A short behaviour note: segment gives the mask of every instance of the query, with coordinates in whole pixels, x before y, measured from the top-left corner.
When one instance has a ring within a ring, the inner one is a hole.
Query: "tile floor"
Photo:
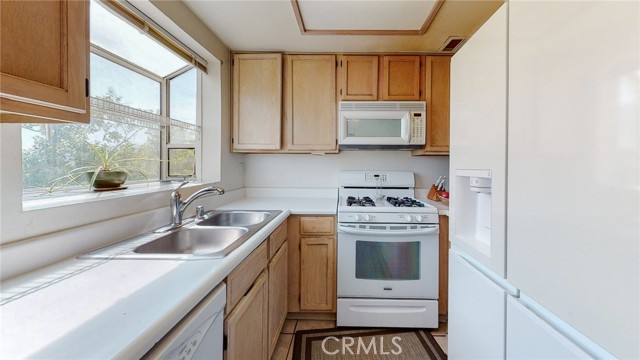
[[[335,327],[335,321],[323,320],[298,320],[286,319],[275,349],[270,360],[288,360],[292,359],[294,342],[294,336],[296,331],[316,329],[332,328]],[[432,331],[431,333],[445,353],[447,353],[447,323],[441,323],[439,328]]]

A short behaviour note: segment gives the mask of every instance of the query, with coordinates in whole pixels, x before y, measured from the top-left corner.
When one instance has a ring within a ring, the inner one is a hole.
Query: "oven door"
[[[369,224],[365,225],[340,223],[338,227],[338,297],[344,298],[355,297],[378,298],[438,299],[438,255],[439,229],[437,224],[424,225],[384,224]]]

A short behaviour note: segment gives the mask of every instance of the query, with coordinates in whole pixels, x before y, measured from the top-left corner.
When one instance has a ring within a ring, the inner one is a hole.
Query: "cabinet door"
[[[343,56],[341,62],[341,91],[340,95],[342,100],[364,100],[375,101],[378,97],[378,56]]]
[[[335,310],[336,296],[336,288],[335,237],[301,237],[301,253],[300,310],[332,311]]]
[[[446,56],[430,56],[426,58],[427,90],[426,98],[427,106],[427,121],[426,142],[425,151],[432,152],[441,152],[445,155],[449,153],[450,93],[450,57]]]
[[[287,150],[322,151],[337,151],[337,123],[336,100],[336,67],[334,55],[291,55],[285,57],[285,106],[284,110],[287,127]]]
[[[88,26],[89,12],[89,1],[70,1],[66,0],[44,1],[25,1],[3,0],[0,4],[1,23],[0,38],[0,105],[1,111],[0,122],[50,122],[58,120],[89,123],[87,84],[88,80],[89,36]]]
[[[269,264],[268,268],[269,308],[269,354],[272,354],[275,347],[287,314],[288,306],[287,298],[288,294],[287,278],[288,274],[288,264],[287,260],[288,254],[288,249],[286,241],[276,253]]]
[[[420,56],[383,56],[382,100],[406,101],[416,101],[420,99]]]
[[[238,304],[232,312],[225,320],[225,333],[227,336],[226,360],[243,360],[247,359],[264,360],[268,359],[268,300],[267,275],[264,271],[256,280],[253,286]]]
[[[297,215],[290,215],[288,219],[288,235],[287,239],[288,247],[288,300],[288,312],[300,312],[300,274],[301,260],[300,251],[301,245],[300,222],[301,216]]]
[[[282,91],[282,61],[281,54],[234,54],[233,77],[233,151],[270,150],[276,150],[281,148],[281,113]]]

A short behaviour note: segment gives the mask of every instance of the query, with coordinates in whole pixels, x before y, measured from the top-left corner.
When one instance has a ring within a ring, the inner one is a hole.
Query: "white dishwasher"
[[[226,302],[226,285],[222,282],[197,305],[145,355],[142,359],[154,359],[183,360],[198,359],[217,360],[223,358],[223,327],[224,309]]]

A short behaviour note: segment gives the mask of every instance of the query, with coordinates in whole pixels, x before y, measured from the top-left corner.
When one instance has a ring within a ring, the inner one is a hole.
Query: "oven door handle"
[[[438,225],[432,225],[422,229],[418,230],[401,230],[397,231],[391,230],[370,230],[356,229],[348,227],[343,225],[339,225],[338,230],[340,232],[349,234],[362,235],[385,236],[393,235],[394,236],[409,236],[422,235],[437,234],[439,233],[439,229]]]

